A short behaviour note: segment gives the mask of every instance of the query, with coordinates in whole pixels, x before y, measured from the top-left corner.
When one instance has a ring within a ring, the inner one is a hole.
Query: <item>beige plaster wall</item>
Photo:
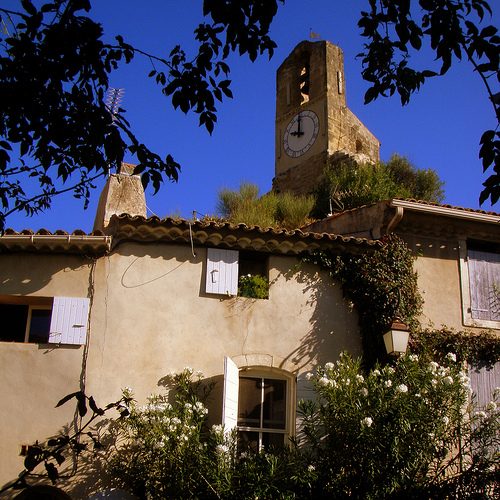
[[[337,356],[341,350],[347,349],[356,354],[360,353],[357,316],[343,301],[339,285],[328,279],[322,281],[316,270],[305,265],[297,275],[290,276],[297,261],[295,257],[269,255],[270,299],[263,300],[205,294],[205,272],[206,248],[196,248],[194,258],[189,247],[174,245],[155,245],[125,244],[110,256],[100,260],[96,272],[96,292],[92,314],[91,344],[89,350],[87,388],[106,402],[119,396],[122,387],[131,386],[140,399],[156,390],[162,379],[172,371],[180,371],[185,365],[203,371],[206,377],[221,377],[224,356],[263,354],[286,360],[288,367],[295,372],[309,371],[317,362],[323,363]]]
[[[459,250],[457,241],[447,239],[404,236],[413,254],[418,256],[415,263],[415,269],[418,274],[418,283],[420,292],[424,300],[423,311],[421,322],[424,327],[431,326],[437,328],[444,326],[458,330],[463,330],[461,303],[461,287],[459,267]]]
[[[19,456],[21,444],[30,444],[54,435],[73,422],[75,407],[72,403],[56,409],[57,402],[66,395],[79,390],[84,346],[63,346],[0,342],[0,486],[16,477],[23,467],[24,458]],[[78,256],[68,256],[60,254],[45,255],[28,254],[0,255],[0,294],[48,297],[58,296],[87,297],[88,293],[91,262]]]
[[[102,406],[119,399],[123,387],[130,386],[141,403],[148,394],[164,392],[165,378],[171,371],[181,371],[185,365],[203,371],[206,378],[219,383],[212,404],[212,421],[221,421],[222,381],[224,356],[235,358],[239,364],[258,364],[291,372],[299,381],[298,394],[308,396],[301,384],[307,371],[336,358],[343,349],[357,355],[361,353],[356,314],[343,299],[339,284],[306,264],[292,276],[297,261],[295,257],[269,255],[270,299],[263,300],[207,295],[205,289],[206,248],[196,248],[194,257],[190,247],[171,244],[144,244],[122,243],[108,256],[97,259],[93,273],[90,262],[77,256],[24,254],[0,256],[0,265],[3,269],[0,294],[86,297],[94,290],[86,348],[0,342],[0,440],[0,481],[2,485],[16,477],[22,468],[23,458],[18,456],[20,445],[51,437],[73,422],[75,403],[55,409],[55,405],[62,397],[83,387]],[[63,479],[61,487],[75,498],[84,498],[97,484],[87,468],[80,462],[80,476]],[[64,474],[70,476],[74,462],[68,459]]]

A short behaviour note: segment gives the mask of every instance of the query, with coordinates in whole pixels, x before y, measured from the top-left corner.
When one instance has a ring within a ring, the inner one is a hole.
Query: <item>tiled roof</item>
[[[58,230],[53,233],[45,229],[41,229],[37,231],[26,229],[19,232],[12,229],[6,229],[0,237],[0,252],[29,251],[56,252],[65,252],[91,254],[101,254],[106,253],[110,249],[112,238],[105,235],[102,231],[98,231],[88,234],[81,230],[75,230],[71,234],[62,230]]]
[[[331,250],[338,252],[348,251],[354,253],[379,249],[383,244],[373,240],[323,233],[306,232],[299,229],[292,230],[267,228],[242,224],[235,225],[227,222],[201,221],[192,222],[182,219],[133,216],[123,214],[119,216],[112,216],[110,223],[105,232],[97,231],[87,234],[81,230],[74,231],[70,234],[59,229],[53,233],[42,228],[36,232],[28,229],[17,232],[8,228],[0,238],[0,251],[69,251],[83,253],[104,253],[125,240],[145,242],[166,242],[252,250],[285,254],[297,254],[302,251]]]
[[[176,220],[169,218],[161,219],[155,216],[147,218],[136,216],[121,215],[112,217],[108,228],[109,234],[113,234],[114,245],[123,239],[139,241],[159,241],[183,243],[192,243],[196,245],[216,246],[228,248],[246,249],[287,254],[296,254],[306,250],[311,251],[317,249],[326,250],[359,252],[381,248],[381,243],[371,240],[324,233],[305,232],[299,229],[292,230],[267,228],[242,224],[236,225],[226,222],[205,221],[201,220],[190,222],[182,219]]]

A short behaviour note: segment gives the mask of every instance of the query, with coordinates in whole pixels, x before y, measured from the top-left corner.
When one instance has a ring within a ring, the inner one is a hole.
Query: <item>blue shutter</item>
[[[86,337],[90,300],[85,298],[54,297],[51,320],[49,339],[49,343],[54,343],[78,345],[83,345],[86,341]]]

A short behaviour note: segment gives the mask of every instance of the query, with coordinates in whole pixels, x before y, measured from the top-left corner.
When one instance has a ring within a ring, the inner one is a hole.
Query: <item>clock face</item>
[[[299,157],[306,153],[313,145],[317,137],[319,130],[319,120],[317,115],[313,111],[307,110],[299,113],[291,119],[284,133],[283,140],[283,147],[286,154],[292,158]]]

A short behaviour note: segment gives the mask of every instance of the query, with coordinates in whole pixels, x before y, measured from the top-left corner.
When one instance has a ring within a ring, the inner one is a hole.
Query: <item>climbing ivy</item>
[[[453,352],[456,356],[458,361],[478,362],[482,362],[491,367],[494,364],[500,360],[500,338],[489,331],[471,332],[473,331],[457,331],[450,328],[444,327],[439,330],[428,329],[421,331],[413,332],[410,341],[410,348],[413,352],[425,355],[436,360],[442,361],[448,352]]]
[[[386,353],[382,336],[390,325],[396,311],[412,332],[418,330],[419,326],[418,318],[423,302],[417,288],[417,274],[413,268],[414,259],[405,242],[392,233],[381,238],[384,247],[376,252],[357,255],[347,253],[338,255],[331,252],[316,252],[302,256],[302,260],[313,263],[328,271],[331,277],[340,280],[344,296],[351,300],[359,315],[364,355],[367,362],[370,366],[377,360],[384,360]]]

